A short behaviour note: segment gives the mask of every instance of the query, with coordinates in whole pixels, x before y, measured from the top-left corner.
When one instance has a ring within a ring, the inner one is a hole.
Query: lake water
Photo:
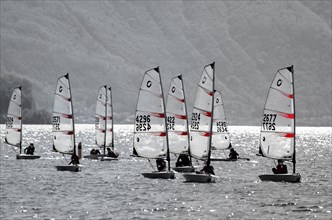
[[[168,219],[331,219],[332,202],[331,165],[331,128],[297,127],[297,170],[302,176],[302,183],[286,183],[264,182],[259,181],[258,175],[264,173],[271,173],[271,168],[275,166],[272,160],[255,156],[258,150],[259,133],[260,127],[230,127],[231,137],[234,147],[241,156],[251,158],[249,162],[240,161],[234,162],[212,162],[216,175],[220,176],[216,183],[206,184],[184,183],[184,179],[181,174],[176,174],[176,180],[157,180],[147,179],[142,176],[141,172],[150,172],[152,168],[146,159],[131,158],[133,125],[115,125],[115,150],[121,153],[119,161],[98,161],[82,159],[83,171],[77,173],[56,171],[54,166],[68,163],[69,158],[64,159],[61,154],[52,152],[52,137],[50,125],[29,125],[23,126],[23,143],[25,148],[29,142],[35,142],[36,155],[42,155],[41,159],[35,160],[16,160],[14,150],[3,142],[4,138],[4,125],[1,125],[1,152],[0,156],[1,176],[0,219],[159,219],[163,218]],[[90,149],[94,147],[94,125],[76,125],[77,141],[82,141],[84,155],[88,154]],[[224,156],[228,152],[218,151],[215,156]],[[289,171],[293,167],[288,163]]]

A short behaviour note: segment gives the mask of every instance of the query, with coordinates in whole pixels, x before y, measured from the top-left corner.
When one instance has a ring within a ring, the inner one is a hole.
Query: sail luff
[[[21,92],[21,106],[20,106],[21,108],[20,113],[21,111],[21,116],[20,131],[20,147],[19,145],[20,149],[20,154],[22,154],[22,132],[23,134],[22,127],[22,88],[20,85],[19,89]]]
[[[188,115],[187,110],[186,99],[184,85],[182,78],[182,75],[180,75],[181,79],[182,86],[184,99],[185,100],[184,105],[185,114],[186,116]],[[190,147],[189,132],[189,127],[188,118],[187,116],[186,123],[186,131],[188,132],[187,137],[188,149],[188,153],[190,156]],[[189,157],[190,159],[190,163],[192,158],[190,157]]]
[[[159,77],[161,89],[161,92],[163,104],[163,110],[164,110],[163,112],[165,116],[164,119],[165,124],[166,128],[165,130],[166,132],[166,150],[167,150],[166,154],[166,158],[168,162],[168,171],[170,171],[170,159],[169,144],[168,135],[167,122],[166,111],[166,107],[165,102],[163,88],[160,74],[159,65],[155,70],[159,73]]]
[[[70,98],[70,102],[72,113],[72,129],[73,133],[74,153],[75,154],[77,155],[76,149],[75,136],[75,130],[74,115],[73,102],[72,97],[71,86],[69,77],[69,73],[67,73],[66,78],[67,76],[69,87]]]
[[[110,101],[111,105],[110,103],[111,109],[111,118],[112,118],[111,122],[113,123],[111,123],[112,127],[111,125],[112,129],[112,146],[111,144],[113,151],[114,149],[114,127],[113,112],[113,105],[112,92],[111,87],[109,87],[110,95]]]
[[[212,114],[211,118],[210,131],[209,143],[208,154],[207,163],[206,161],[207,168],[210,164],[211,151],[212,135],[213,118],[214,109],[213,104],[214,106],[214,93],[212,96],[212,109],[211,114]],[[213,93],[215,90],[215,63],[214,61],[211,65],[211,66],[213,70],[212,89]]]

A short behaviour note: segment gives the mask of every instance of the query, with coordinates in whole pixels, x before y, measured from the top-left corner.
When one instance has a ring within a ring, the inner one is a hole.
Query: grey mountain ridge
[[[159,66],[166,95],[172,77],[183,74],[189,115],[191,114],[198,81],[204,66],[212,62],[216,62],[216,88],[222,92],[227,120],[230,125],[259,125],[268,89],[276,71],[281,68],[294,65],[297,119],[297,125],[314,126],[331,126],[331,1],[231,1],[56,1],[1,1],[1,38],[1,93],[11,94],[13,88],[7,88],[4,84],[13,85],[27,79],[31,85],[31,93],[35,103],[35,110],[44,110],[50,113],[52,109],[54,90],[58,77],[70,72],[76,123],[94,123],[95,102],[99,87],[106,84],[112,86],[115,123],[133,124],[137,95],[143,74],[146,70]],[[7,110],[8,100],[1,99],[1,109]]]

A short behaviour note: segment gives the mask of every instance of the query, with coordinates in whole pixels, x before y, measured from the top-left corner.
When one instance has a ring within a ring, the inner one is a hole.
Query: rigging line
[[[68,162],[64,154],[62,154],[66,162],[67,164]]]
[[[12,144],[12,147],[13,151],[17,154],[15,155],[19,155],[14,148]]]
[[[149,163],[155,172],[155,169],[150,160],[151,159],[148,159]]]

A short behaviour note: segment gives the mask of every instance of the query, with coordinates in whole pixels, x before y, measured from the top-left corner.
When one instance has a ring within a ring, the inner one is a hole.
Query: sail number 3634
[[[150,115],[137,115],[136,118],[136,123],[135,127],[136,131],[149,131],[151,129],[150,120],[151,122]]]
[[[263,117],[263,121],[262,125],[264,130],[275,130],[275,122],[277,115],[278,114],[264,114]]]

